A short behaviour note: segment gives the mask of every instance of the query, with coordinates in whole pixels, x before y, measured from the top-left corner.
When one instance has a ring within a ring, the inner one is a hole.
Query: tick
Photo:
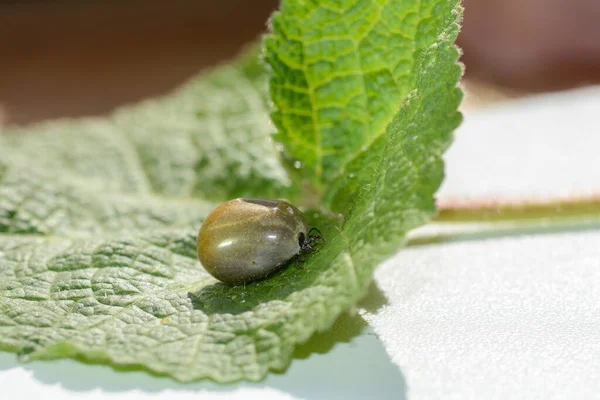
[[[305,218],[300,210],[286,201],[257,198],[238,198],[221,204],[209,214],[203,223],[198,235],[197,248],[199,259],[205,269],[215,278],[227,284],[233,285],[252,282],[263,279],[278,270],[296,255],[311,251],[316,240],[322,239],[320,235],[312,233],[319,230],[315,228],[309,229]]]

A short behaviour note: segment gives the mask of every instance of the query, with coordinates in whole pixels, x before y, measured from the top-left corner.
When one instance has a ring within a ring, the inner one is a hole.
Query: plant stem
[[[564,201],[516,203],[472,203],[468,204],[448,203],[440,205],[439,213],[430,224],[410,232],[407,238],[407,245],[411,246],[509,236],[566,232],[600,229],[600,197]]]

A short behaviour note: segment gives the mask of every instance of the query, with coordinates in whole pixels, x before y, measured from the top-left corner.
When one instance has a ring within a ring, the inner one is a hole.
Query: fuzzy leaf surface
[[[457,110],[461,95],[456,85],[461,74],[454,45],[461,11],[455,1],[389,1],[316,2],[286,0],[273,20],[274,33],[266,39],[265,57],[272,67],[271,94],[276,111],[273,118],[289,160],[300,160],[304,167],[288,174],[270,137],[266,83],[269,76],[253,54],[201,76],[168,97],[125,108],[106,118],[57,121],[24,128],[8,128],[0,138],[0,349],[18,353],[23,360],[70,358],[122,367],[142,369],[186,382],[208,377],[220,382],[261,379],[271,370],[283,370],[289,364],[294,346],[328,327],[363,295],[377,264],[400,248],[406,231],[425,222],[435,210],[433,196],[444,176],[441,155],[451,141],[451,133],[461,120]],[[308,181],[323,202],[343,215],[343,220],[307,212],[308,219],[323,232],[328,241],[298,265],[291,265],[270,279],[244,286],[228,287],[213,280],[196,260],[195,236],[203,219],[218,202],[237,196],[297,197]],[[286,110],[310,111],[310,116],[285,120]],[[341,69],[327,67],[321,60],[327,56]],[[295,95],[303,90],[314,92],[308,98]]]

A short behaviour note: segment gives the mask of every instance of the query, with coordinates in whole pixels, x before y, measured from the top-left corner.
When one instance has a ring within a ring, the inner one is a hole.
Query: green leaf
[[[407,230],[425,222],[435,210],[433,196],[443,177],[441,156],[461,118],[456,110],[460,101],[458,51],[453,47],[461,11],[455,1],[406,1],[302,2],[288,0],[273,18],[274,33],[266,39],[265,57],[272,67],[271,90],[279,139],[286,149],[286,166],[279,161],[278,148],[271,142],[265,84],[269,76],[252,50],[233,65],[223,66],[198,78],[170,96],[120,110],[108,118],[57,121],[26,128],[10,128],[0,140],[0,349],[16,352],[24,360],[67,357],[124,368],[143,369],[183,381],[210,378],[220,382],[262,379],[269,370],[282,371],[289,364],[294,346],[328,327],[364,294],[375,266],[398,249]],[[305,212],[312,224],[319,227],[328,241],[304,260],[297,260],[270,279],[241,287],[231,287],[215,282],[196,261],[195,236],[202,220],[218,201],[245,195],[302,199],[304,206],[329,207],[341,214]],[[312,93],[308,98],[297,95],[298,88]],[[294,160],[304,163],[301,169],[289,168]]]
[[[456,19],[455,1],[427,1],[349,0],[329,2],[309,1],[283,2],[281,12],[274,15],[272,19],[274,34],[266,40],[267,58],[275,73],[271,80],[271,94],[275,107],[272,117],[278,129],[277,138],[285,144],[288,162],[302,164],[301,176],[314,185],[319,196],[333,183],[327,196],[334,199],[338,191],[354,193],[359,186],[358,181],[339,180],[349,175],[350,170],[354,175],[363,168],[367,159],[373,158],[372,149],[380,147],[389,126],[397,115],[399,105],[406,105],[407,97],[414,88],[421,75],[423,53],[438,40],[445,41],[439,35],[453,35],[439,28],[450,26]],[[373,170],[363,175],[371,182]],[[348,184],[352,185],[351,190],[344,190]]]
[[[53,121],[30,127],[8,129],[0,152],[0,163],[11,161],[19,165],[27,165],[51,176],[68,173],[86,181],[82,187],[126,193],[179,198],[200,197],[220,200],[230,197],[252,195],[271,196],[285,194],[292,190],[288,176],[279,161],[279,153],[271,141],[272,126],[269,120],[266,95],[268,74],[257,58],[258,49],[252,48],[234,65],[223,65],[217,70],[192,81],[168,97],[121,109],[107,118],[95,118]]]

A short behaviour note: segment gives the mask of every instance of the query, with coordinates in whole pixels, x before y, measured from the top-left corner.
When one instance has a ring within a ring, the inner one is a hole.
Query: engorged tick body
[[[279,269],[288,261],[308,246],[307,241],[308,228],[305,218],[299,209],[284,201],[262,199],[238,198],[227,202],[219,206],[209,214],[203,223],[198,236],[197,247],[199,258],[204,268],[214,277],[227,284],[236,284],[247,283],[262,279]]]

